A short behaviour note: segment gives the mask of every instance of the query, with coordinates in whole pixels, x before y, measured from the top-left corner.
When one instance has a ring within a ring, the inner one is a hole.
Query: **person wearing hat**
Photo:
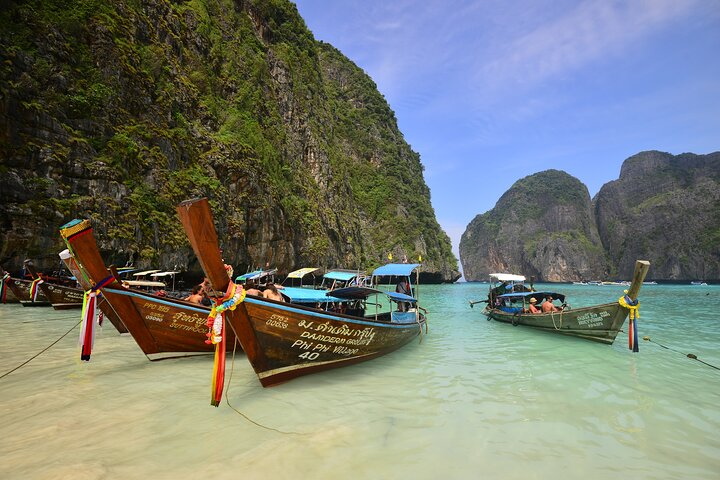
[[[529,313],[541,313],[541,311],[540,309],[536,307],[537,300],[534,297],[530,299]]]

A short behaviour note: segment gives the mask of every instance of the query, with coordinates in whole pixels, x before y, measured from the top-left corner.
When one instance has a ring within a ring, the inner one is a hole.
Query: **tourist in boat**
[[[402,294],[411,296],[411,287],[409,282],[407,278],[402,277],[396,286],[396,292]],[[407,311],[409,307],[409,303],[405,302],[397,302],[399,311]]]
[[[547,295],[544,302],[542,303],[541,308],[543,313],[547,313],[559,311],[561,310],[553,304],[553,299],[551,295]]]
[[[530,301],[530,305],[528,311],[532,314],[538,313],[542,313],[541,309],[540,309],[536,306],[537,300],[536,298],[531,298]]]
[[[256,284],[252,281],[247,281],[244,285],[245,290],[247,295],[252,295],[262,297],[263,293],[257,288]]]
[[[192,292],[189,296],[186,297],[182,300],[197,304],[201,304],[203,297],[202,293],[203,289],[202,283],[193,287]]]
[[[278,290],[274,283],[268,283],[265,289],[262,294],[264,298],[279,301],[284,301],[284,299]]]

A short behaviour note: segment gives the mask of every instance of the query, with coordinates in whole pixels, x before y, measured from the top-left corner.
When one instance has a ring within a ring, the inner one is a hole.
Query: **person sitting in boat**
[[[192,292],[189,296],[186,297],[182,300],[197,304],[201,304],[203,299],[202,290],[202,283],[193,287]]]
[[[278,290],[274,283],[268,283],[265,290],[262,292],[263,298],[270,299],[282,302],[285,300]]]
[[[541,309],[536,306],[537,302],[537,299],[533,297],[533,298],[530,299],[530,305],[528,311],[530,314],[542,313]]]
[[[547,295],[544,302],[542,303],[541,308],[542,312],[545,313],[556,312],[561,310],[553,304],[553,299],[551,295]]]
[[[255,296],[258,296],[262,297],[263,293],[258,289],[255,283],[251,281],[247,281],[244,285],[245,290],[247,294]]]

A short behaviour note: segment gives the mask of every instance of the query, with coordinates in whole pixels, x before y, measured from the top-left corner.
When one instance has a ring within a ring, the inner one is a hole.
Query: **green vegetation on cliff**
[[[164,1],[39,0],[11,3],[0,11],[0,63],[2,100],[0,146],[3,169],[17,176],[7,180],[4,204],[13,203],[12,224],[0,243],[0,256],[20,255],[22,239],[31,245],[35,236],[55,236],[56,227],[70,216],[89,216],[95,219],[105,247],[151,263],[188,248],[173,207],[190,196],[209,196],[217,214],[221,236],[232,239],[228,261],[244,266],[269,261],[285,269],[304,264],[369,267],[381,263],[389,251],[413,258],[421,254],[431,270],[452,278],[456,265],[449,239],[435,220],[419,157],[404,141],[393,113],[371,79],[333,47],[314,40],[293,4],[285,0],[219,1]],[[32,197],[33,211],[46,214],[22,234],[17,227]]]

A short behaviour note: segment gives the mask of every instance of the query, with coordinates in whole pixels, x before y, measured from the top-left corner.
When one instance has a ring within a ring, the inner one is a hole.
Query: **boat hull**
[[[485,314],[491,319],[509,324],[527,326],[537,329],[586,339],[607,344],[612,344],[625,321],[630,311],[617,303],[599,305],[543,314],[511,313],[496,309],[486,310]]]
[[[32,281],[28,280],[12,278],[8,286],[8,287],[13,294],[23,306],[33,307],[34,306],[49,306],[50,302],[41,289],[38,292],[35,301],[33,301],[30,295]]]
[[[158,351],[150,350],[145,352],[152,360],[174,356],[181,353],[212,353],[215,349],[214,345],[206,344],[208,328],[206,323],[211,308],[200,305],[195,305],[173,299],[166,299],[142,292],[127,289],[107,288],[102,291],[110,300],[111,304],[125,303],[128,299],[135,311],[133,327],[142,329],[154,339]],[[230,332],[228,342],[235,342],[235,336]],[[134,329],[130,329],[131,335]]]
[[[73,309],[77,309],[82,308],[84,294],[83,290],[76,288],[44,282],[40,287],[54,309],[58,310]]]
[[[266,387],[276,385],[304,375],[369,360],[391,352],[405,345],[421,334],[425,321],[424,316],[418,321],[403,323],[381,322],[368,318],[335,315],[321,310],[285,303],[255,298],[248,296],[228,318],[230,326],[237,336],[262,385]]]
[[[101,256],[88,220],[61,228],[61,233],[78,265],[87,275],[88,280],[97,285],[109,279],[113,282],[101,290],[103,296],[149,359],[154,360],[197,353],[201,354],[212,353],[215,349],[214,345],[205,343],[207,327],[203,328],[211,308],[174,299],[154,295],[126,288],[120,285],[116,277],[111,278]]]

